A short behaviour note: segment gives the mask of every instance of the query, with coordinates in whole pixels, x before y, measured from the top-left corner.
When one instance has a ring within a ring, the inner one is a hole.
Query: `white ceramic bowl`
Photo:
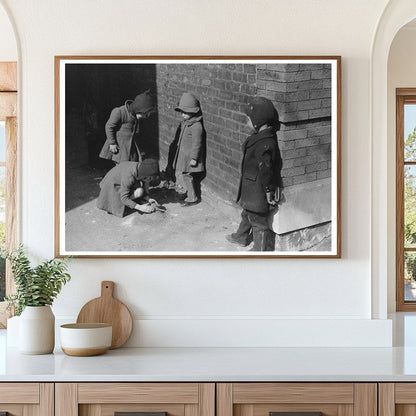
[[[112,339],[112,326],[105,323],[72,323],[70,324],[65,324],[60,326],[60,334],[61,348],[65,354],[75,356],[89,356],[102,354],[110,348]]]

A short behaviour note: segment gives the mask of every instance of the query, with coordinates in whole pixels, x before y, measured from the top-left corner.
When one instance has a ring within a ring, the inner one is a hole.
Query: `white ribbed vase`
[[[45,306],[26,306],[19,318],[19,352],[26,354],[48,354],[53,352],[55,339],[55,317],[49,305]]]

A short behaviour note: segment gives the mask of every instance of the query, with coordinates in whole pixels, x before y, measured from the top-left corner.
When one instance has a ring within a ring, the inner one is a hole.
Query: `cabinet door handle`
[[[168,412],[159,412],[143,411],[140,411],[136,412],[116,412],[115,411],[114,416],[167,416]],[[0,416],[2,416],[1,413]]]
[[[269,412],[269,416],[323,416],[322,412],[302,412],[296,411],[290,412],[292,411],[287,411],[285,412]]]

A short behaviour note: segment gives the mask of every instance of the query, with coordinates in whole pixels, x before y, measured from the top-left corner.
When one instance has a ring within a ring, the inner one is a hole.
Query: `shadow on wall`
[[[65,128],[66,195],[66,210],[70,209],[96,198],[99,193],[97,174],[104,173],[113,166],[113,162],[98,158],[99,154],[106,139],[105,125],[113,108],[123,106],[127,100],[133,100],[135,96],[148,89],[156,96],[156,69],[154,64],[84,64],[74,63],[66,66],[65,81],[65,99],[66,113]],[[140,135],[144,139],[141,145],[141,152],[159,159],[159,141],[158,115],[155,114],[141,126]],[[82,182],[83,171],[86,179],[95,178],[96,186],[89,186],[88,192],[81,192],[86,184]],[[94,175],[92,170],[101,170]],[[72,183],[78,179],[79,183]]]

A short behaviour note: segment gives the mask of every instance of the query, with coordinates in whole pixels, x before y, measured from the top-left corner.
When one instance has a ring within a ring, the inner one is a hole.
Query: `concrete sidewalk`
[[[96,201],[99,191],[99,183],[106,172],[87,168],[71,169],[70,175],[71,179],[67,184],[68,205],[70,208],[65,215],[66,227],[66,249],[70,251],[90,252],[95,251],[186,251],[242,251],[250,249],[236,246],[230,243],[225,239],[225,235],[234,232],[238,226],[240,218],[240,209],[203,188],[201,203],[190,207],[184,208],[180,206],[181,199],[175,189],[168,189],[162,186],[151,189],[150,196],[166,207],[166,212],[157,211],[151,214],[141,214],[135,211],[123,218],[116,217],[96,208]]]
[[[181,198],[176,189],[170,189],[161,185],[151,189],[150,195],[166,208],[166,212],[157,211],[151,214],[142,214],[135,211],[123,218],[119,218],[97,208],[95,203],[99,193],[99,183],[107,170],[94,170],[88,167],[71,169],[67,176],[71,178],[66,184],[67,200],[67,211],[65,216],[66,228],[66,250],[89,254],[96,252],[165,252],[199,252],[241,252],[248,251],[251,247],[242,247],[229,243],[224,237],[236,230],[240,221],[241,209],[235,204],[220,197],[215,193],[203,187],[201,203],[185,208],[180,206]],[[288,250],[293,249],[293,240],[300,247],[309,251],[323,251],[330,250],[330,224],[327,224],[324,231],[309,229],[297,232],[292,236],[276,236],[277,247]],[[307,233],[308,242],[301,241]]]

